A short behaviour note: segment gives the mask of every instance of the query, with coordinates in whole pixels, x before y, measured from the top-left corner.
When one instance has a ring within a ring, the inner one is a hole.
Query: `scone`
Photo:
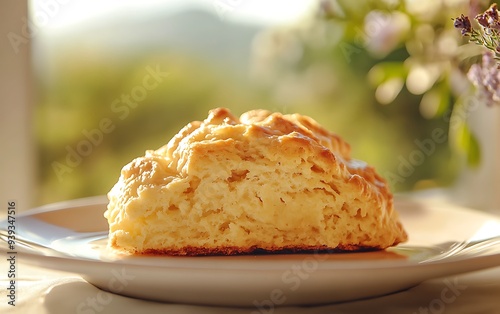
[[[393,207],[393,199],[386,182],[373,168],[350,157],[350,146],[338,136],[326,130],[311,118],[297,114],[284,115],[263,110],[248,111],[238,119],[225,108],[210,110],[209,116],[203,122],[193,121],[186,126],[164,146],[156,150],[146,151],[145,156],[137,158],[123,168],[119,180],[108,194],[109,202],[105,215],[109,224],[109,246],[124,252],[134,254],[200,255],[226,255],[261,252],[347,251],[388,248],[406,240],[407,236]]]

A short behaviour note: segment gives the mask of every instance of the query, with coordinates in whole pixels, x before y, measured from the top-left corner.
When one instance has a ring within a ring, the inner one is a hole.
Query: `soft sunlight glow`
[[[292,1],[238,0],[123,0],[88,0],[84,1],[64,0],[34,0],[30,1],[31,9],[31,22],[43,31],[56,31],[78,26],[83,23],[91,23],[96,20],[109,19],[119,19],[124,16],[138,18],[150,15],[160,11],[169,11],[174,12],[189,8],[207,10],[225,21],[265,25],[286,24],[296,21],[308,13],[317,1],[311,0],[304,1],[296,0]]]

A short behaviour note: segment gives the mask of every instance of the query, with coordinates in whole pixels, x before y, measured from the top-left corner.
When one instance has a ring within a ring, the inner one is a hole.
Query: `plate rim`
[[[309,280],[305,282],[299,292],[291,289],[290,281],[284,282],[284,273],[290,270],[290,265],[301,263],[313,254],[300,254],[300,258],[292,260],[287,259],[265,260],[258,267],[241,267],[236,260],[234,268],[220,267],[214,268],[218,263],[201,263],[201,267],[194,268],[187,263],[182,264],[183,259],[209,259],[213,257],[159,257],[179,260],[176,265],[153,265],[135,264],[124,261],[109,261],[94,258],[84,259],[72,256],[45,256],[41,251],[22,252],[18,250],[23,263],[79,276],[91,284],[103,290],[130,297],[163,302],[219,306],[254,306],[256,300],[268,300],[270,292],[280,289],[286,294],[286,305],[315,305],[356,300],[362,298],[376,297],[410,288],[427,280],[447,276],[455,275],[487,268],[500,266],[500,254],[466,256],[462,258],[422,263],[407,259],[329,260],[317,262],[321,266],[314,269]],[[104,196],[97,196],[54,203],[34,208],[16,215],[16,219],[61,210],[68,210],[83,206],[94,206],[94,213],[108,202]],[[135,277],[130,285],[124,285],[121,291],[111,289],[109,283],[116,278],[116,273],[124,272]],[[476,215],[479,223],[493,221],[495,227],[500,221],[500,217],[451,204]],[[401,202],[412,201],[407,206],[418,205],[419,199],[399,198]],[[249,284],[234,290],[243,280],[248,280]],[[56,241],[67,234],[62,233],[54,237]],[[53,220],[52,226],[64,227]],[[1,220],[0,229],[5,226],[6,220]],[[35,227],[47,228],[44,224],[35,224]],[[62,241],[63,246],[56,245],[57,250],[65,247]],[[250,265],[250,260],[243,260],[246,265]],[[412,207],[408,207],[407,213],[412,213]],[[4,251],[5,246],[0,245],[0,251]],[[38,234],[48,236],[41,230]],[[467,212],[459,217],[468,217]],[[436,244],[430,240],[428,244]],[[193,289],[199,292],[193,294]],[[409,215],[405,219],[412,219]],[[454,238],[457,234],[452,232]]]

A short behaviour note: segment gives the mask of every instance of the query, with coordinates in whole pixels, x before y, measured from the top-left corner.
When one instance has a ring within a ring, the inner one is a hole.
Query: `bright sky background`
[[[229,21],[268,25],[287,24],[299,19],[310,10],[318,0],[226,0],[31,0],[32,18],[35,24],[44,30],[51,30],[64,29],[90,22],[95,19],[112,18],[118,18],[122,15],[133,16],[147,15],[158,10],[178,11],[188,7],[203,8]]]

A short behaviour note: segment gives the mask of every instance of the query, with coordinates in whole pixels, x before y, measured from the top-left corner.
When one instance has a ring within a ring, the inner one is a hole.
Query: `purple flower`
[[[499,30],[500,28],[500,22],[498,10],[496,4],[492,4],[484,13],[477,16],[476,18],[481,25],[486,28]]]
[[[488,52],[483,54],[482,60],[482,64],[473,64],[467,74],[467,77],[476,88],[478,96],[486,102],[488,106],[496,105],[500,105],[500,72],[498,69],[497,64],[492,54]]]
[[[497,6],[497,4],[492,4],[489,9],[485,11],[485,14],[490,17],[493,21],[497,21],[498,23],[499,17]]]
[[[464,36],[469,34],[472,32],[472,28],[471,23],[468,17],[461,14],[461,16],[456,18],[454,22],[454,27],[458,29],[461,29],[461,34]]]
[[[474,17],[481,26],[479,29],[472,28],[470,21],[467,17],[462,14],[461,16],[455,19],[454,26],[459,29],[461,29],[461,35],[469,37],[469,41],[484,47],[493,53],[492,58],[498,62],[497,66],[492,67],[497,70],[500,70],[500,14],[495,3],[484,12]]]
[[[478,14],[475,18],[480,25],[486,28],[489,27],[489,23],[488,18],[485,13],[481,14]]]

